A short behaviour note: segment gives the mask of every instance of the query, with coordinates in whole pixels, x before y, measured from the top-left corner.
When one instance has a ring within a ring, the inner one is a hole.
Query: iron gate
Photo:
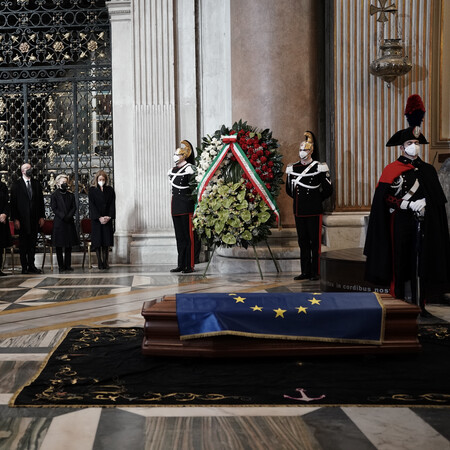
[[[0,2],[0,179],[10,186],[20,175],[20,167],[25,162],[30,162],[34,169],[34,176],[39,179],[43,187],[46,204],[46,217],[52,216],[49,206],[50,195],[54,189],[56,176],[61,173],[69,174],[71,187],[79,207],[77,220],[88,215],[87,192],[94,173],[101,168],[113,177],[110,29],[108,12],[104,0],[18,0]]]

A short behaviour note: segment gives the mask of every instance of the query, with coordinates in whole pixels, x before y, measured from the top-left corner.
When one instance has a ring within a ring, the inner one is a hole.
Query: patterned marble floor
[[[78,326],[143,326],[140,312],[143,302],[179,292],[227,292],[238,289],[242,292],[294,292],[318,290],[318,282],[294,282],[292,273],[266,274],[262,281],[258,274],[229,275],[211,274],[203,279],[200,265],[199,271],[189,275],[173,275],[168,273],[169,267],[153,266],[113,266],[110,271],[84,270],[78,268],[71,274],[48,273],[32,276],[17,275],[0,278],[0,449],[86,450],[91,449],[344,449],[420,449],[435,450],[450,449],[450,409],[430,408],[387,408],[363,407],[329,408],[307,407],[160,408],[9,408],[8,403],[14,392],[31,378],[68,328]],[[440,304],[428,306],[435,318],[427,321],[450,321],[450,305]]]

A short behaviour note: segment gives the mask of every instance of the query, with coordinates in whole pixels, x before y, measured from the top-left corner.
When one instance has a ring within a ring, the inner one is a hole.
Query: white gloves
[[[409,207],[412,211],[420,213],[425,209],[426,204],[426,200],[425,198],[421,198],[421,199],[414,201],[413,201],[409,203]]]
[[[286,174],[293,173],[293,167],[292,165],[288,165],[286,168]]]

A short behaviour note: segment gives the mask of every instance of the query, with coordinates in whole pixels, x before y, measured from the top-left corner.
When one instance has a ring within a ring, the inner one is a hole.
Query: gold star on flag
[[[262,311],[263,309],[264,308],[256,305],[252,307],[249,307],[254,311]]]
[[[298,310],[298,313],[301,313],[302,312],[306,314],[307,307],[303,307],[302,306],[294,308]]]
[[[322,300],[315,299],[313,296],[313,299],[307,301],[311,302],[312,306],[313,305],[315,304],[320,305],[320,301]]]
[[[238,296],[239,297],[235,297],[234,300],[236,300],[236,303],[244,303],[245,298]]]
[[[287,310],[283,310],[280,308],[277,309],[272,311],[276,312],[276,314],[275,318],[280,317],[284,318],[284,314],[286,311]]]

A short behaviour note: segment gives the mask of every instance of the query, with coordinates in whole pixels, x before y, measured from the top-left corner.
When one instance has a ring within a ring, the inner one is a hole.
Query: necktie
[[[28,195],[31,200],[32,197],[32,190],[31,185],[29,180],[27,180],[27,187]]]

